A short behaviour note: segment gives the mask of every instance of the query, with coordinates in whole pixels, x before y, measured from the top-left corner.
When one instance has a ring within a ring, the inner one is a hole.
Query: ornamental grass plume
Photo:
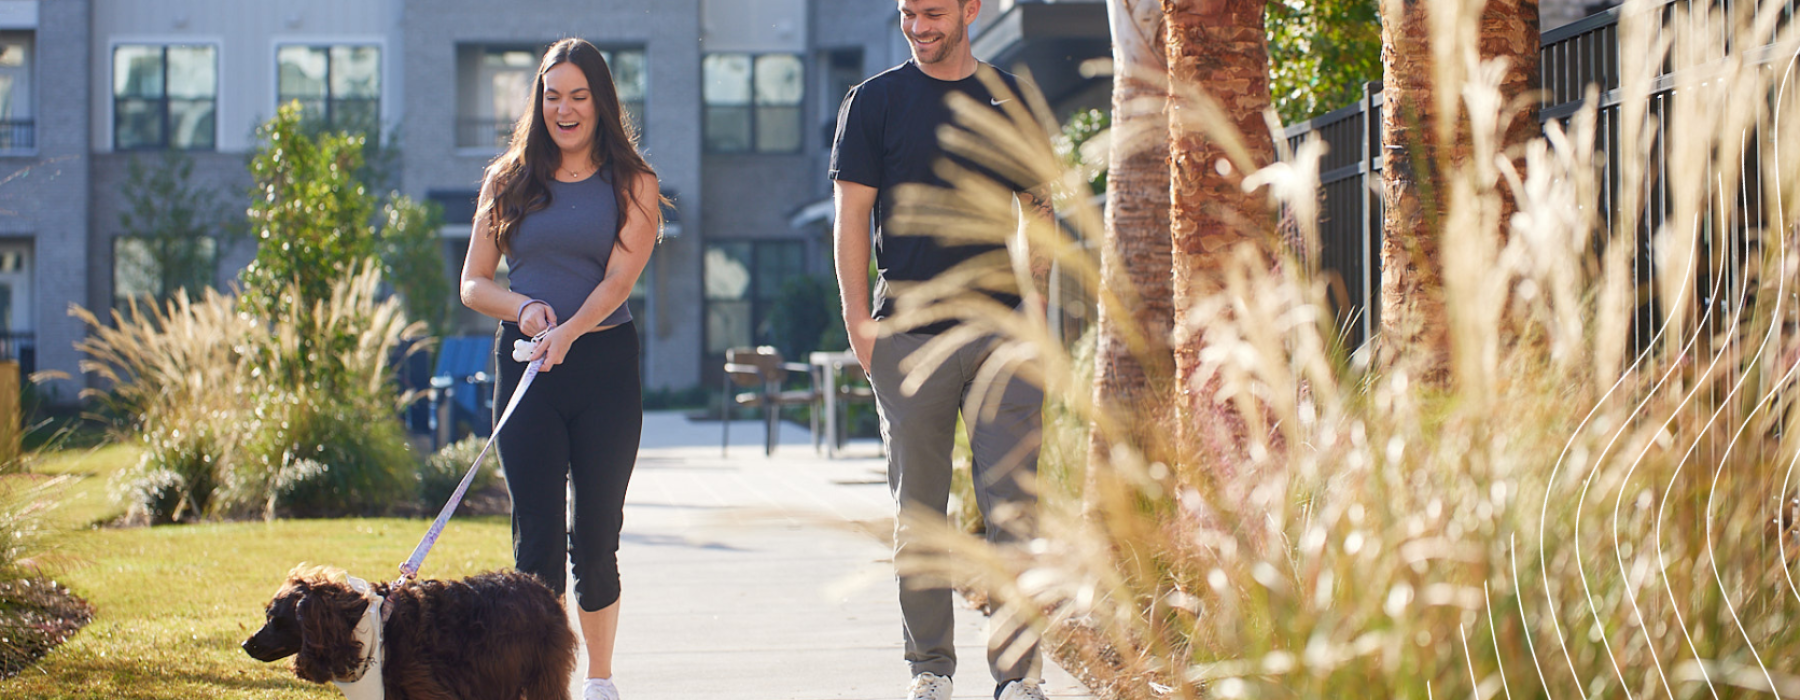
[[[328,298],[317,301],[309,314],[265,320],[243,310],[236,299],[207,288],[197,301],[180,292],[166,304],[113,310],[110,325],[80,306],[70,312],[88,324],[91,334],[76,346],[88,356],[81,369],[102,379],[102,386],[84,392],[131,419],[128,428],[145,449],[141,460],[118,487],[136,519],[159,523],[195,519],[375,513],[411,506],[418,484],[417,468],[397,418],[398,408],[413,399],[394,390],[392,362],[402,345],[423,335],[425,324],[408,321],[398,298],[382,298],[380,267],[369,262],[333,283]],[[424,344],[414,343],[405,352],[418,351]]]
[[[1047,419],[1047,430],[1090,430],[1112,448],[1090,478],[1043,487],[1039,535],[1027,552],[1001,552],[943,526],[936,535],[956,556],[918,556],[899,564],[989,594],[1001,619],[1018,620],[1103,698],[1298,697],[1800,697],[1799,548],[1800,378],[1800,162],[1791,135],[1800,132],[1800,37],[1776,1],[1723,7],[1630,3],[1621,12],[1622,107],[1603,121],[1595,99],[1516,155],[1495,152],[1504,119],[1496,68],[1464,52],[1466,82],[1441,86],[1471,114],[1475,155],[1445,175],[1450,214],[1441,231],[1452,354],[1448,375],[1429,383],[1421,350],[1388,339],[1379,352],[1346,347],[1306,234],[1287,240],[1273,266],[1262,250],[1231,250],[1217,289],[1179,322],[1178,338],[1204,338],[1200,377],[1247,425],[1243,463],[1217,464],[1190,453],[1164,463],[1144,457],[1171,447],[1131,441],[1134,414],[1096,405],[1071,369],[1077,365],[1036,319],[993,307],[968,289],[1025,282],[1018,266],[988,259],[908,292],[900,308],[913,321],[954,314],[971,320],[921,354],[917,372],[975,334],[1003,335],[1002,356],[1043,384],[1058,408],[1083,417],[1076,429]],[[1053,160],[1007,137],[1040,123],[1021,109],[1002,120],[963,109],[952,150],[1001,160],[995,172],[1070,179]],[[1023,239],[1091,288],[1100,304],[1129,304],[1130,292],[1103,280],[1085,242],[1100,241],[1099,215],[1081,197],[1067,202],[1069,231],[1026,229]],[[911,230],[993,241],[1012,234],[1001,211],[970,212],[958,194],[995,186],[974,173],[946,170],[954,191],[913,193]],[[1316,206],[1318,147],[1302,146],[1245,178],[1291,212]],[[1617,178],[1618,209],[1598,208],[1604,177]],[[1603,129],[1618,129],[1617,153],[1597,151]],[[1503,155],[1524,156],[1522,174]]]

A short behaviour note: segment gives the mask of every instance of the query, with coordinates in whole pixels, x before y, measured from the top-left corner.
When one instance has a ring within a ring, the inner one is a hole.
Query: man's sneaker
[[[996,700],[1048,700],[1037,681],[1029,679],[1008,682],[1001,690]]]
[[[907,696],[907,700],[952,700],[952,682],[950,678],[931,673],[925,672],[914,677]]]

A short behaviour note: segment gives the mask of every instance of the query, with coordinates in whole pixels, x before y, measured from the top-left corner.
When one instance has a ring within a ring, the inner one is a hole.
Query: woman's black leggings
[[[560,596],[565,589],[565,562],[572,559],[577,601],[582,609],[593,613],[619,600],[620,584],[617,561],[624,502],[640,440],[643,419],[638,337],[631,322],[609,329],[585,334],[574,342],[562,363],[537,376],[499,436],[498,447],[512,503],[512,529],[516,569],[539,577]],[[502,323],[495,348],[500,380],[496,388],[494,411],[497,420],[522,377],[525,365],[510,358],[514,341],[525,337],[514,323]],[[566,483],[574,487],[572,528],[567,518]]]

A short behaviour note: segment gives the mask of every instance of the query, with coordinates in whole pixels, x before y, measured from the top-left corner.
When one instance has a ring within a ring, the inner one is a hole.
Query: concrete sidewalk
[[[621,625],[614,662],[615,680],[627,700],[901,700],[910,679],[903,658],[897,592],[888,544],[869,533],[891,533],[893,512],[878,442],[853,443],[846,458],[829,461],[815,454],[805,429],[784,423],[780,446],[772,458],[763,456],[760,425],[748,420],[733,423],[730,455],[722,455],[718,422],[691,422],[676,412],[647,414],[643,444],[627,501],[620,557],[623,582]],[[960,665],[956,678],[956,699],[992,698],[993,684],[985,665],[985,618],[974,610],[959,608],[957,634]],[[1046,662],[1046,688],[1052,699],[1091,697],[1067,673]],[[573,685],[578,699],[586,655]]]

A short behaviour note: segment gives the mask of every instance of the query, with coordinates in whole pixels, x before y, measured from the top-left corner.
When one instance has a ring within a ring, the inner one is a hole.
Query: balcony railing
[[[514,122],[510,120],[461,118],[457,122],[457,142],[458,147],[479,148],[496,148],[503,149],[510,145]]]
[[[10,360],[19,362],[21,377],[27,377],[36,370],[35,363],[35,333],[28,331],[23,332],[0,332],[0,361]]]
[[[0,120],[0,151],[11,150],[26,150],[35,148],[35,120]]]

